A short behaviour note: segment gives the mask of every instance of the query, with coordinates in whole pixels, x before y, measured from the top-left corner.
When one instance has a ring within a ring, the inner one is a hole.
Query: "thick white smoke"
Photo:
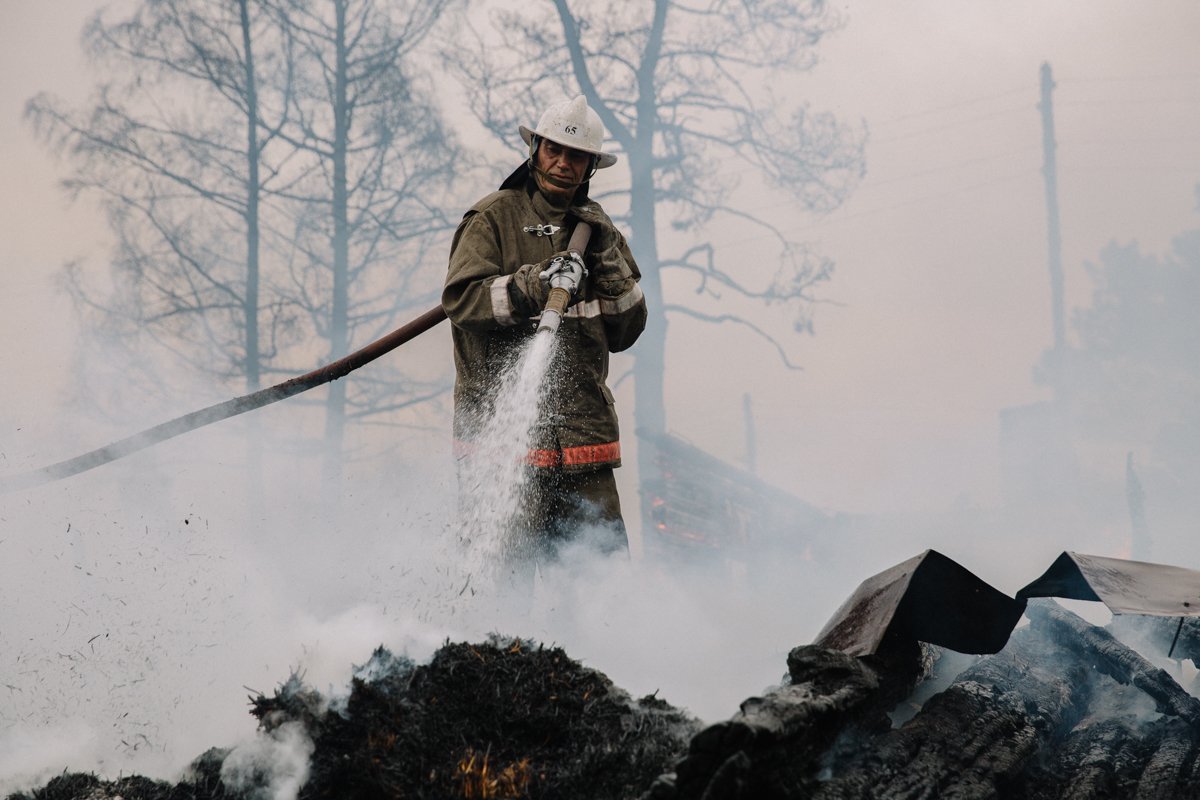
[[[412,453],[349,468],[335,508],[287,450],[286,437],[275,439],[296,410],[279,407],[280,419],[262,418],[270,441],[285,442],[279,453],[268,449],[265,478],[253,499],[237,452],[244,446],[234,421],[228,430],[205,430],[77,478],[2,498],[1,580],[18,611],[1,622],[0,786],[6,791],[37,784],[65,769],[177,779],[187,763],[211,747],[238,747],[236,764],[281,777],[271,785],[286,793],[303,742],[256,738],[246,698],[251,691],[269,693],[292,673],[334,698],[378,644],[419,661],[426,660],[444,640],[482,640],[492,631],[560,645],[635,695],[656,693],[710,721],[733,714],[739,701],[777,682],[784,671],[786,649],[809,640],[849,585],[803,564],[788,572],[790,580],[759,580],[758,575],[779,575],[750,564],[742,581],[730,580],[721,569],[597,555],[584,536],[557,563],[544,565],[524,597],[495,592],[485,579],[465,588],[465,576],[481,566],[463,559],[454,462],[444,431]]]
[[[260,734],[253,739],[238,745],[226,756],[221,769],[221,780],[232,790],[246,793],[253,800],[295,800],[309,775],[309,762],[314,746],[301,723],[293,721],[284,724],[267,734]]]

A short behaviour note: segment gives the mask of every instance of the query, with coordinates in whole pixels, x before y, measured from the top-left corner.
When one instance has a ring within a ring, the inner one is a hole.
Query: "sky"
[[[1031,370],[1052,339],[1038,70],[1052,66],[1067,309],[1088,303],[1085,267],[1109,241],[1136,242],[1147,252],[1164,252],[1172,236],[1196,225],[1200,151],[1200,4],[1179,0],[1137,4],[1105,0],[849,1],[834,4],[846,25],[820,45],[818,66],[774,91],[868,129],[866,178],[844,206],[819,219],[776,201],[761,209],[837,263],[814,318],[815,335],[783,339],[800,371],[784,370],[771,348],[743,330],[672,320],[667,349],[667,414],[670,431],[732,463],[746,460],[744,397],[752,398],[757,474],[831,514],[902,513],[997,505],[1000,485],[999,413],[1049,398]],[[113,472],[21,498],[0,498],[0,563],[8,563],[8,587],[21,586],[29,623],[2,631],[22,662],[83,698],[120,683],[120,675],[194,669],[205,674],[197,697],[235,701],[162,756],[169,765],[245,716],[239,686],[256,679],[265,690],[299,662],[330,682],[381,639],[426,652],[455,627],[433,611],[415,619],[401,612],[410,595],[367,592],[390,584],[404,545],[386,532],[407,524],[434,538],[445,474],[416,471],[402,459],[365,471],[351,502],[358,536],[380,535],[356,554],[373,565],[359,589],[300,580],[334,564],[342,582],[363,563],[315,533],[309,506],[266,509],[247,526],[218,475],[239,429],[176,445]],[[95,422],[63,408],[73,396],[77,330],[57,284],[60,267],[73,259],[101,265],[109,240],[103,219],[87,201],[70,202],[57,185],[65,170],[21,119],[26,99],[44,89],[78,102],[93,81],[79,50],[79,31],[100,4],[79,0],[39,3],[0,0],[0,279],[1,469],[34,467],[141,427],[139,400],[129,397],[130,418]],[[777,595],[748,590],[698,623],[688,589],[644,566],[657,594],[636,596],[662,610],[663,627],[646,627],[641,651],[615,657],[602,620],[585,635],[547,624],[623,685],[650,692],[656,681],[709,716],[771,682],[788,647],[813,634],[856,581],[929,545],[908,539],[876,550],[802,604],[812,616],[774,639],[759,630],[739,640],[761,664],[743,686],[717,654],[728,650],[738,610],[765,612]],[[32,703],[33,685],[0,673],[26,693],[15,698],[19,719],[62,741],[67,718],[103,719],[64,695]],[[67,739],[97,763],[116,764],[104,725],[80,724]],[[127,642],[94,671],[60,654],[93,652],[107,632]],[[188,707],[190,692],[173,683],[149,695],[117,694],[117,700]],[[698,647],[723,671],[721,693],[686,670]],[[183,378],[176,414],[222,398]],[[221,669],[205,671],[184,658],[151,664],[148,653],[195,654],[218,654]],[[595,577],[600,609],[632,626],[640,615],[603,591]],[[443,330],[412,350],[412,359],[450,358]],[[754,254],[744,228],[710,230],[713,241]],[[785,310],[749,308],[775,330],[787,331]],[[631,414],[632,392],[628,381],[617,389],[618,407]],[[155,600],[155,574],[169,575],[168,601]],[[0,732],[0,780],[13,741]],[[632,497],[632,470],[624,469],[623,499]],[[176,728],[155,721],[158,745]],[[577,610],[594,623],[597,603]],[[103,620],[78,641],[86,620]],[[436,448],[436,431],[416,442]]]

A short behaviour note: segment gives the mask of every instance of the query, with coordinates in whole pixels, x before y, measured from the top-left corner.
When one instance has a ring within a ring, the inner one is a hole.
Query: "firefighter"
[[[548,107],[533,130],[519,125],[519,132],[528,147],[528,158],[493,192],[468,209],[454,236],[441,303],[451,321],[456,372],[454,431],[459,452],[470,454],[472,433],[491,410],[498,377],[533,335],[547,296],[553,261],[558,270],[557,282],[573,294],[556,335],[556,356],[547,385],[543,416],[535,429],[528,456],[529,479],[520,522],[538,560],[586,529],[603,551],[627,551],[628,545],[613,471],[621,462],[617,417],[608,385],[609,354],[630,348],[644,329],[647,308],[638,281],[641,275],[623,236],[599,204],[588,197],[589,182],[596,170],[612,166],[618,158],[602,149],[604,132],[598,114],[580,97]],[[576,222],[586,221],[593,230],[581,264],[567,256],[567,244]]]

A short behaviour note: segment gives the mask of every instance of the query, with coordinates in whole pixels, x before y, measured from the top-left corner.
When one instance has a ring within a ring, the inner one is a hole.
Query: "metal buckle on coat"
[[[524,226],[523,231],[527,233],[531,233],[540,237],[547,236],[551,236],[561,230],[561,226],[549,224],[543,224],[539,225]]]

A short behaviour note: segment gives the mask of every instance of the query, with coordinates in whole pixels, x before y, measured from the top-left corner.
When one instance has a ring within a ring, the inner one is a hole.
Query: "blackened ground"
[[[345,711],[315,714],[311,696],[291,683],[271,698],[258,697],[253,710],[267,732],[290,720],[302,720],[315,744],[310,777],[300,797],[352,800],[385,797],[512,797],[547,798],[580,797],[625,799],[637,796],[656,776],[681,756],[697,725],[685,715],[652,696],[635,701],[601,674],[569,658],[564,651],[516,640],[493,640],[483,644],[446,644],[427,665],[416,666],[381,649],[357,673]]]
[[[120,798],[124,800],[229,800],[243,796],[225,792],[220,777],[221,763],[229,751],[212,749],[196,759],[189,768],[183,780],[174,785],[137,776],[124,777],[114,781],[104,781],[93,775],[78,773],[66,773],[53,779],[44,787],[28,794],[22,793],[10,795],[7,800],[106,800]]]
[[[295,675],[271,696],[252,699],[252,711],[265,735],[299,723],[313,743],[309,777],[299,795],[304,800],[363,800],[381,798],[587,798],[621,800],[635,798],[685,754],[688,740],[699,728],[697,721],[653,696],[635,700],[597,671],[584,667],[559,648],[496,638],[480,644],[445,644],[426,665],[416,665],[381,648],[354,674],[349,697],[332,704]],[[236,792],[220,782],[220,769],[228,751],[211,750],[196,761],[178,785],[134,777],[108,782],[84,774],[64,774],[31,794],[12,795],[8,800],[217,800],[260,797],[255,785]]]
[[[860,659],[808,644],[789,652],[785,685],[744,702],[731,718],[700,730],[694,721],[656,698],[631,699],[600,673],[576,663],[561,650],[511,639],[444,645],[429,664],[419,666],[380,649],[356,673],[349,696],[333,704],[294,676],[272,696],[252,700],[264,734],[287,742],[299,727],[313,744],[310,775],[300,798],[545,798],[647,800],[892,800],[941,797],[1050,799],[1099,798],[1200,798],[1200,702],[1177,682],[1182,671],[1165,672],[1108,630],[1090,624],[1051,601],[1037,600],[1027,606],[1028,625],[1016,630],[1002,652],[986,657],[954,657],[911,641],[893,641],[882,654]],[[177,786],[130,777],[109,784],[84,775],[63,775],[23,800],[199,800],[265,797],[263,780],[233,793],[219,777],[237,759],[214,749],[203,756]],[[1151,620],[1137,641],[1170,646]]]

